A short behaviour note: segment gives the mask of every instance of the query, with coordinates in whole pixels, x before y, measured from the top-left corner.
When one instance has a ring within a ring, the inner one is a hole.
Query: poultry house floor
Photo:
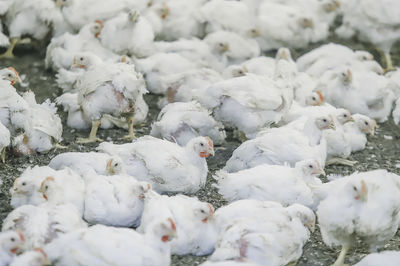
[[[400,126],[396,126],[391,119],[389,121],[380,125],[375,136],[369,136],[369,143],[364,151],[353,154],[350,159],[359,161],[354,167],[340,166],[328,166],[326,170],[327,174],[334,174],[345,175],[353,172],[384,168],[400,175]],[[47,165],[51,158],[60,153],[68,151],[78,151],[82,152],[94,150],[97,144],[79,145],[75,143],[75,138],[86,136],[88,132],[79,132],[65,126],[64,128],[62,145],[68,146],[65,150],[53,150],[48,153],[30,157],[17,157],[8,150],[6,164],[0,164],[0,221],[2,221],[12,209],[9,204],[10,196],[8,192],[15,178],[27,167],[31,165]],[[55,74],[44,69],[44,50],[40,52],[22,47],[16,50],[17,57],[11,60],[0,59],[0,68],[13,65],[20,73],[24,83],[16,89],[23,91],[29,89],[35,92],[38,102],[42,102],[47,98],[53,99],[61,93],[55,82]],[[232,132],[228,131],[227,143],[221,147],[216,147],[216,155],[208,160],[210,171],[206,186],[196,194],[199,199],[210,202],[217,208],[226,204],[213,186],[212,174],[217,170],[223,167],[235,148],[241,143],[233,138]],[[297,265],[304,266],[331,265],[339,254],[339,248],[331,249],[324,244],[317,226],[317,229],[305,246],[303,254]],[[157,96],[153,95],[146,95],[145,99],[151,108],[145,127],[135,127],[136,136],[141,136],[149,133],[151,123],[160,111],[156,106]],[[172,265],[197,265],[206,260],[206,257],[184,256],[172,256]],[[350,250],[345,263],[353,264],[357,262],[370,251],[364,246],[360,244]],[[119,143],[123,142],[118,139],[126,133],[122,130],[116,129],[99,131],[99,137]],[[357,41],[344,42],[340,40],[330,40],[347,45],[354,49],[364,49],[370,51],[379,60],[379,54],[371,45],[355,42]],[[388,250],[400,250],[400,231],[384,248]],[[394,64],[400,64],[400,46],[396,45],[392,51]],[[322,44],[315,44],[302,51],[292,51],[295,58],[307,51]],[[59,113],[61,113],[65,125],[65,115],[59,107]]]

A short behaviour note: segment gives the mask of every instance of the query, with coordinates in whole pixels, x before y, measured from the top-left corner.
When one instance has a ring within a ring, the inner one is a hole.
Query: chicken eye
[[[202,143],[200,143],[200,146],[204,146],[204,144]]]
[[[369,125],[370,124],[366,121],[365,120],[365,125]]]
[[[309,168],[313,168],[313,166],[311,165],[309,165]]]
[[[46,191],[48,189],[48,185],[46,185],[45,187]]]
[[[327,119],[323,119],[323,122],[327,122]]]
[[[118,166],[120,164],[116,163],[115,166]]]
[[[203,210],[201,210],[201,213],[205,213],[205,211]]]
[[[10,74],[8,74],[8,77],[12,77],[12,75]]]
[[[357,189],[354,185],[353,187],[353,190],[356,191],[357,191]]]
[[[316,99],[317,98],[313,96],[312,99],[313,100],[315,101]]]
[[[346,118],[347,118],[347,114],[342,115]]]
[[[13,242],[15,242],[15,238],[12,237],[10,240]]]
[[[22,185],[25,186],[26,184],[26,182],[23,182]]]
[[[83,61],[85,59],[82,57],[81,56],[80,61]]]

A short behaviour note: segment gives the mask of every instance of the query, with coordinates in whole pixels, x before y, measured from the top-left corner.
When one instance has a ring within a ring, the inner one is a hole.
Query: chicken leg
[[[354,166],[357,162],[358,161],[353,161],[342,158],[336,157],[335,158],[331,158],[326,161],[326,165],[330,165],[337,164],[348,166]]]
[[[97,137],[97,132],[99,127],[101,123],[101,120],[94,120],[96,121],[92,121],[92,126],[91,131],[88,138],[78,138],[76,142],[79,143],[87,143],[98,142],[102,142],[103,140]]]
[[[344,264],[345,257],[349,249],[349,247],[345,245],[343,245],[340,253],[337,259],[332,266],[344,266],[347,264]]]
[[[19,38],[12,38],[11,41],[10,45],[7,50],[6,52],[1,55],[0,54],[0,58],[14,58],[14,56],[13,51],[15,47],[20,40]]]
[[[6,147],[4,147],[1,151],[1,155],[0,153],[2,163],[5,164],[6,151]]]
[[[129,131],[128,135],[127,135],[122,138],[126,139],[131,140],[135,139],[134,128],[134,119],[132,115],[130,118],[129,116],[127,123],[128,121],[128,133]]]
[[[386,65],[386,69],[385,67],[384,72],[386,73],[390,71],[392,71],[396,69],[393,65],[392,60],[390,54],[390,52],[389,51],[385,51],[383,52],[384,56]]]

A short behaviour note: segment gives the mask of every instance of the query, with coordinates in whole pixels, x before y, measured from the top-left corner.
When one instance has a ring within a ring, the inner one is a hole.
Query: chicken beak
[[[310,231],[312,233],[314,233],[315,229],[315,220],[311,222],[310,223],[305,225]]]
[[[354,116],[350,116],[349,120],[346,122],[355,122],[354,118],[352,117]]]
[[[316,170],[312,172],[312,174],[319,175],[327,176],[326,175],[326,174],[324,170],[325,169],[320,168],[316,169]]]
[[[336,127],[334,121],[333,120],[329,123],[328,128],[329,129],[336,130]]]
[[[302,24],[304,28],[309,28],[313,29],[314,28],[314,24],[312,20],[310,19],[304,19]]]
[[[221,48],[221,52],[224,52],[228,51],[230,47],[229,48],[229,44],[224,44]]]
[[[107,163],[106,170],[107,175],[111,175],[114,174],[112,168],[111,169],[112,159],[109,159]]]
[[[345,79],[343,80],[347,83],[350,83],[352,80],[352,73],[349,69],[348,71],[347,69]]]

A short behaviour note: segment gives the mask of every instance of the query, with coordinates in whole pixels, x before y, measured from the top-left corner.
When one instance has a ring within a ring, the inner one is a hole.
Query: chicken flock
[[[2,163],[7,163],[7,156],[31,156],[54,149],[63,149],[63,127],[87,131],[87,138],[76,138],[78,144],[100,142],[94,151],[88,152],[64,152],[54,157],[48,165],[27,167],[10,188],[12,210],[2,224],[0,239],[0,265],[97,265],[171,265],[171,254],[209,256],[203,266],[295,265],[301,256],[303,247],[318,225],[326,246],[342,248],[334,266],[344,265],[347,251],[359,240],[370,247],[371,253],[356,266],[400,265],[400,252],[388,251],[377,253],[397,232],[400,220],[400,176],[382,169],[329,178],[331,182],[323,183],[320,178],[326,165],[341,164],[351,167],[358,162],[347,159],[351,154],[366,148],[368,134],[374,134],[378,124],[392,118],[397,125],[400,120],[400,69],[396,69],[390,57],[391,46],[400,39],[400,3],[395,0],[261,0],[118,0],[0,0],[0,45],[7,49],[0,58],[12,58],[14,48],[23,43],[38,43],[47,45],[45,64],[55,75],[61,94],[53,101],[37,102],[32,91],[20,92],[18,85],[24,82],[16,69],[10,66],[0,69],[0,151]],[[325,44],[293,60],[290,49],[306,48],[312,43],[326,40],[330,34],[369,42],[382,52],[385,69],[366,51],[355,51],[343,45],[332,43]],[[226,130],[241,142],[222,169],[209,174],[207,158],[225,147]],[[156,94],[161,111],[152,123],[150,134],[136,139],[135,130],[146,121],[149,109],[144,97],[147,93]],[[217,209],[193,195],[206,185],[208,178],[228,204]],[[99,128],[106,130],[115,126],[126,132],[123,145],[104,141],[97,134]],[[67,113],[65,122],[58,116],[57,105]],[[277,51],[274,58],[263,55],[269,51]]]

